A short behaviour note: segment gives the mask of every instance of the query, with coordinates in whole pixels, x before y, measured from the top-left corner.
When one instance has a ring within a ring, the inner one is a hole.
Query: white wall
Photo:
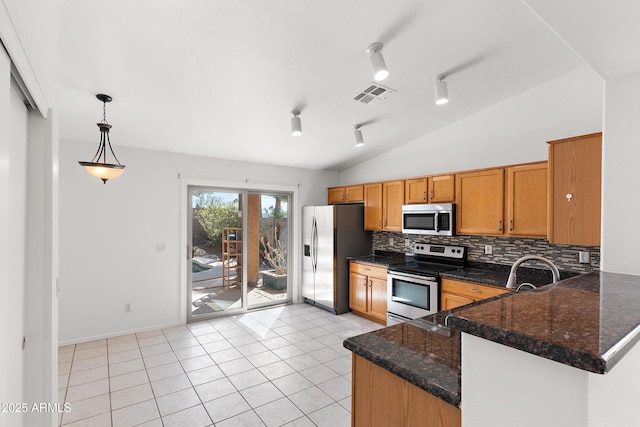
[[[118,158],[126,167],[123,176],[106,184],[88,175],[76,162],[92,158],[97,145],[98,133],[96,129],[96,141],[80,143],[67,141],[60,145],[60,277],[59,316],[60,345],[180,323],[180,219],[182,207],[179,173],[183,180],[205,180],[212,183],[236,183],[244,188],[248,184],[297,187],[300,183],[298,205],[326,203],[326,187],[338,184],[337,172],[323,172],[120,147],[114,147]],[[156,243],[166,243],[165,252],[156,252]],[[124,313],[124,303],[132,304],[133,312]]]
[[[636,368],[640,362],[640,346],[635,345],[611,371],[603,375],[591,373],[565,365],[467,334],[462,333],[462,427],[536,427],[540,426],[583,427],[637,426],[640,419],[640,407],[637,403],[637,397],[640,392],[640,371]]]
[[[584,66],[477,113],[399,147],[341,173],[340,184],[348,184],[391,179],[544,160],[548,157],[546,141],[602,131],[602,79],[591,68]]]
[[[640,182],[640,169],[637,164],[640,157],[640,76],[630,77],[606,81],[605,98],[603,154],[603,171],[601,267],[602,271],[640,275],[640,266],[637,243],[640,239],[640,200],[637,189]]]

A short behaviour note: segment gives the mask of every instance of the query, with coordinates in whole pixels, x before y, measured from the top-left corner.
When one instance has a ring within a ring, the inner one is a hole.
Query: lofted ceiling
[[[107,93],[115,100],[107,106],[107,119],[113,126],[111,138],[114,145],[313,169],[344,170],[585,64],[581,59],[522,2],[503,0],[279,0],[271,1],[249,0],[61,0],[60,31],[60,139],[86,142],[89,155],[99,141],[97,123],[102,117],[102,106],[94,94]],[[365,105],[352,99],[374,81],[365,48],[372,42],[384,43],[382,52],[391,75],[382,84],[397,91],[377,105]],[[451,102],[443,106],[434,105],[433,76],[445,73]],[[301,109],[303,136],[291,137],[290,110]],[[353,125],[362,125],[365,147],[354,148]]]

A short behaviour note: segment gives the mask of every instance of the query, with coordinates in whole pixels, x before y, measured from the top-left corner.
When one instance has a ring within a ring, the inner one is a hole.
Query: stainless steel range
[[[423,243],[415,243],[412,255],[406,257],[405,262],[389,265],[388,274],[387,326],[422,317],[435,313],[439,310],[439,295],[440,273],[446,271],[464,267],[467,255],[466,247],[458,246],[435,245]]]

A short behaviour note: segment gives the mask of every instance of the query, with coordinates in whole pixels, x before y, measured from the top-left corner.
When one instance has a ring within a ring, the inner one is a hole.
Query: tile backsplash
[[[516,260],[525,255],[538,255],[549,259],[555,263],[560,270],[566,270],[578,272],[587,272],[599,270],[600,260],[600,246],[579,246],[551,244],[545,239],[541,239],[510,237],[478,236],[461,235],[449,237],[412,235],[408,234],[385,232],[373,232],[372,251],[378,250],[398,252],[411,252],[412,245],[417,242],[435,244],[464,246],[468,248],[468,261],[512,265]],[[579,263],[579,251],[590,251],[590,264]],[[493,254],[489,255],[484,253],[484,245],[491,245]],[[527,262],[526,267],[536,267],[536,262]],[[547,268],[542,264],[538,264],[542,268]],[[404,245],[407,238],[409,245]]]

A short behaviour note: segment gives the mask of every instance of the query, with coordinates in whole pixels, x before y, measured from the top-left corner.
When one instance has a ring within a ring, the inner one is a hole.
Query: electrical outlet
[[[491,255],[492,253],[492,245],[484,245],[484,254]]]
[[[127,312],[132,312],[132,308],[130,303],[126,303],[124,307],[124,311]]]
[[[590,252],[588,251],[579,251],[579,263],[590,264]]]
[[[394,245],[394,239],[393,237],[389,237],[389,245],[392,246]]]
[[[410,247],[410,239],[406,238],[405,241],[405,247]]]

